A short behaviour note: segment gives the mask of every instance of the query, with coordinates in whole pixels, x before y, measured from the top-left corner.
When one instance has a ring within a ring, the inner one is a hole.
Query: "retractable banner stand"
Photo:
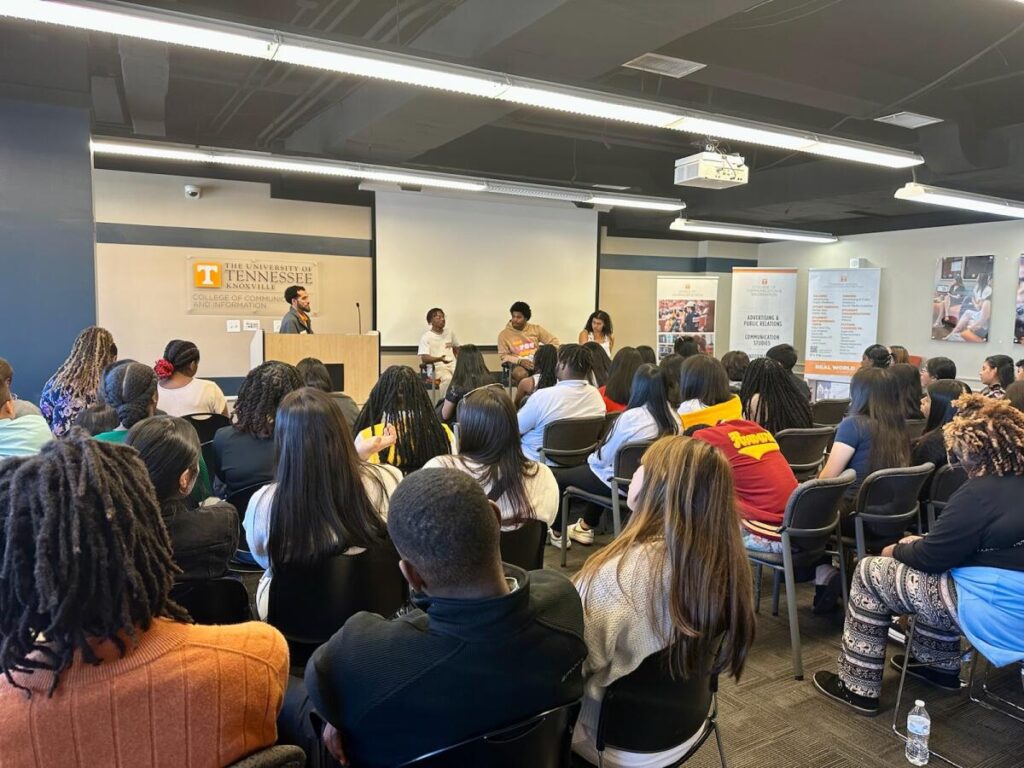
[[[793,344],[795,329],[795,314],[797,283],[797,270],[793,268],[745,268],[734,267],[732,271],[732,280],[730,349],[746,352],[751,357],[762,357],[770,347],[785,343]]]
[[[805,350],[805,378],[816,382],[812,388],[817,399],[847,396],[849,379],[859,369],[864,349],[876,342],[879,301],[880,269],[810,269],[808,282],[807,331]]]
[[[659,360],[672,352],[675,339],[682,336],[693,336],[701,351],[711,355],[715,355],[716,318],[718,277],[678,277],[658,276],[657,281],[657,348]]]

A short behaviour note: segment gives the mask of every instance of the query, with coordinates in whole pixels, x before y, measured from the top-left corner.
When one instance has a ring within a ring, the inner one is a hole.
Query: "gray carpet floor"
[[[719,697],[719,721],[729,768],[856,768],[864,766],[907,766],[903,743],[890,729],[899,676],[895,670],[887,670],[880,714],[873,719],[851,714],[818,694],[811,681],[812,672],[822,669],[834,670],[842,632],[842,613],[821,617],[811,614],[812,584],[797,584],[805,680],[794,680],[784,590],[778,617],[771,616],[771,578],[765,573],[756,639],[740,682],[722,679]],[[906,711],[916,697],[924,700],[932,720],[930,746],[966,767],[993,768],[1024,766],[1024,725],[971,703],[965,690],[951,694],[908,679],[905,691],[901,727],[905,726]],[[992,688],[1024,706],[1020,668],[1013,665],[990,676]],[[559,552],[548,546],[544,566],[572,575],[597,548],[576,545],[569,551],[567,568],[561,570]],[[711,768],[720,765],[713,738],[687,763],[695,768]],[[903,647],[890,643],[890,655],[903,652]],[[946,765],[933,757],[930,765]],[[608,540],[599,536],[598,545]]]

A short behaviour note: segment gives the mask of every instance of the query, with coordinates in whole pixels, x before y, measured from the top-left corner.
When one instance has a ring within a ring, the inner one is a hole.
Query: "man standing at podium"
[[[285,301],[290,305],[290,309],[284,316],[281,321],[279,333],[286,334],[312,334],[311,321],[309,314],[311,306],[307,292],[303,286],[293,285],[286,289],[284,296]]]
[[[433,365],[434,378],[438,380],[439,393],[443,398],[454,373],[455,363],[455,353],[459,345],[454,333],[446,327],[446,319],[444,311],[436,307],[427,311],[426,319],[430,327],[421,337],[417,351],[422,364]]]

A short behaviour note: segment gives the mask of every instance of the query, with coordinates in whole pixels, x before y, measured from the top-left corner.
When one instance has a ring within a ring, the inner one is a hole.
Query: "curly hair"
[[[124,361],[107,369],[103,381],[103,400],[116,411],[120,424],[127,429],[151,415],[155,402],[157,383],[157,375],[151,368],[135,361]]]
[[[247,375],[239,389],[233,416],[234,426],[241,432],[246,433],[258,438],[268,438],[273,436],[275,415],[279,404],[285,395],[303,386],[303,379],[297,368],[289,364],[276,361],[266,361],[250,371]]]
[[[762,426],[773,435],[785,429],[811,427],[813,420],[810,405],[805,393],[799,390],[790,373],[782,364],[768,357],[762,357],[750,362],[745,371],[739,394],[744,416]]]
[[[953,403],[958,412],[952,421],[942,429],[947,450],[955,457],[971,477],[1024,475],[1024,414],[1007,401],[992,399],[980,394],[964,394]]]
[[[587,378],[593,368],[593,357],[591,351],[581,344],[563,344],[558,349],[558,363],[566,367],[567,371],[575,378],[583,379]]]
[[[133,641],[158,617],[191,622],[187,612],[168,597],[177,569],[172,559],[171,543],[145,466],[133,448],[91,439],[84,431],[75,428],[66,439],[51,441],[36,456],[0,461],[0,668],[10,685],[30,692],[15,679],[15,674],[46,670],[53,673],[49,696],[57,689],[61,676],[79,652],[84,664],[100,663],[89,640],[106,639],[115,645],[123,657],[128,648],[124,635]]]

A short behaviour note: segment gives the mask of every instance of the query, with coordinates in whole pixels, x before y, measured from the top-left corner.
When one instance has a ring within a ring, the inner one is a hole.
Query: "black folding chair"
[[[951,497],[968,479],[966,472],[960,464],[948,464],[939,468],[933,476],[929,493],[929,498],[926,505],[928,522],[930,531],[941,512],[945,507]]]
[[[407,585],[399,569],[399,555],[389,540],[384,544],[353,555],[337,554],[313,565],[275,564],[269,590],[267,622],[282,632],[288,643],[293,667],[304,665],[314,650],[332,637],[351,616],[361,611],[370,611],[385,616],[391,616],[404,605],[408,598]]]
[[[791,640],[794,676],[798,681],[803,679],[802,657],[795,583],[795,568],[815,566],[825,555],[829,541],[839,522],[838,506],[847,490],[856,479],[855,471],[847,469],[837,477],[826,479],[811,479],[798,486],[793,492],[787,504],[780,532],[782,539],[782,554],[747,550],[748,559],[755,567],[755,612],[760,608],[762,572],[763,566],[774,570],[772,616],[778,616],[780,576],[785,578],[787,608]],[[845,559],[840,536],[839,561],[844,566]],[[845,566],[841,576],[845,584]]]
[[[923,435],[927,421],[923,419],[907,419],[905,422],[905,431],[911,441],[918,439]]]
[[[291,745],[275,745],[261,750],[232,764],[227,768],[306,768],[306,755],[301,748]]]
[[[397,768],[525,768],[567,768],[570,762],[572,734],[581,704],[577,701],[544,712],[517,723],[423,755],[401,764]]]
[[[585,462],[588,456],[598,447],[599,439],[605,423],[605,415],[585,418],[560,419],[545,425],[541,447],[539,453],[541,461],[547,463],[548,458],[558,466],[567,467],[577,466]]]
[[[775,436],[779,448],[797,479],[801,481],[816,477],[821,468],[826,450],[835,432],[834,427],[822,426],[809,428],[792,428],[779,431]]]
[[[250,621],[252,617],[248,592],[240,579],[232,576],[223,576],[218,578],[176,582],[171,588],[170,598],[186,609],[197,624],[236,624]]]
[[[850,399],[823,399],[812,404],[812,419],[814,424],[818,426],[837,426],[847,414],[850,404]]]
[[[252,497],[260,488],[264,487],[268,483],[258,483],[240,489],[227,496],[226,501],[234,506],[238,514],[239,526],[238,549],[228,565],[232,570],[242,572],[262,572],[263,568],[256,564],[252,558],[243,524],[247,508]]]
[[[548,526],[542,521],[534,519],[525,521],[519,528],[501,532],[500,539],[501,561],[517,566],[526,570],[535,570],[543,568],[544,562],[544,552]]]
[[[708,671],[688,678],[673,677],[670,670],[671,647],[650,655],[632,672],[609,685],[602,701],[595,738],[599,755],[608,747],[632,752],[647,753],[666,751],[691,739],[695,739],[686,753],[671,766],[677,766],[687,762],[713,733],[717,743],[721,765],[727,768],[717,721],[718,672],[713,671],[713,659],[706,660]]]
[[[621,515],[622,503],[630,482],[640,464],[642,457],[653,441],[638,441],[623,444],[617,452],[614,461],[614,472],[611,482],[610,492],[607,496],[590,493],[574,486],[568,486],[562,494],[561,508],[563,527],[563,534],[561,538],[561,565],[565,568],[567,561],[568,537],[565,533],[572,499],[577,498],[612,511],[614,536],[618,536],[621,531]]]
[[[205,445],[213,440],[216,431],[231,424],[230,419],[222,414],[206,413],[196,413],[183,416],[182,418],[190,423],[196,431],[201,445]]]
[[[615,423],[622,413],[622,411],[618,411],[614,412],[610,412],[606,414],[603,428],[599,436],[599,440],[603,440],[608,433],[610,433]]]
[[[902,537],[911,521],[916,521],[919,531],[921,527],[919,496],[921,489],[934,470],[934,464],[928,462],[912,467],[879,470],[867,475],[858,491],[855,507],[851,514],[854,524],[855,536],[843,536],[844,543],[855,545],[858,560],[865,558],[870,550],[873,554]]]

